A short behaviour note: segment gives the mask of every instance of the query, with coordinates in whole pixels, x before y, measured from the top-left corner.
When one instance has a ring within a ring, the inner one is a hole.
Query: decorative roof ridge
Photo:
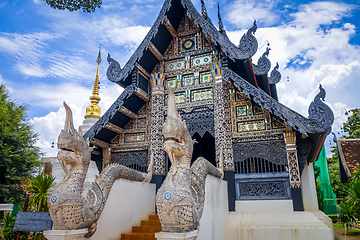
[[[319,99],[318,100],[318,95],[324,90],[320,86],[320,92],[315,98],[309,108],[309,118],[305,117],[293,110],[287,107],[271,97],[261,89],[255,87],[229,68],[224,68],[223,73],[223,77],[226,81],[230,82],[230,78],[233,82],[235,88],[254,100],[254,102],[267,109],[276,116],[286,121],[291,127],[300,132],[308,136],[308,134],[318,134],[327,132],[331,129],[331,125],[333,120],[333,114],[330,108]],[[324,125],[324,122],[328,124]]]
[[[324,103],[326,95],[326,91],[323,89],[321,84],[319,84],[319,88],[320,92],[316,95],[314,99],[310,105],[308,109],[309,117],[310,121],[317,122],[322,125],[326,129],[328,129],[328,135],[331,131],[331,127],[334,121],[334,115],[330,107]]]
[[[116,111],[120,109],[124,104],[124,100],[128,98],[135,92],[136,88],[134,84],[130,84],[132,85],[127,86],[120,95],[110,107],[98,121],[85,133],[83,137],[85,140],[87,139],[91,140],[99,131],[107,125],[111,118],[115,115]]]
[[[278,84],[276,83],[280,82],[281,78],[281,73],[278,71],[279,67],[279,65],[277,61],[276,65],[271,72],[269,79],[268,77],[269,81],[269,84]]]
[[[218,15],[219,31],[220,33],[227,37],[227,34],[225,28],[224,30],[224,26],[222,20],[220,10],[220,6],[218,1],[217,5],[218,9]]]
[[[203,18],[196,9],[190,0],[180,0],[182,5],[185,9],[187,14],[194,19],[195,24],[202,29],[203,33],[211,37],[211,41],[215,44],[219,44],[224,54],[234,61],[235,59],[244,60],[249,58],[255,54],[257,50],[258,44],[256,39],[253,35],[257,28],[255,20],[254,24],[241,39],[239,47],[233,44],[226,35],[221,34],[211,22]],[[152,38],[157,34],[160,24],[165,20],[167,11],[171,8],[171,2],[177,0],[165,0],[165,1],[156,20],[143,40],[122,69],[121,69],[119,64],[113,59],[111,59],[114,65],[110,65],[112,74],[109,74],[109,69],[107,76],[110,81],[118,83],[124,80],[131,72],[134,67],[136,62],[143,56],[143,52],[149,47]]]
[[[271,63],[269,59],[268,60],[269,51],[272,50],[268,47],[267,46],[266,50],[258,60],[257,64],[256,66],[253,62],[252,64],[253,70],[256,76],[257,75],[265,75],[269,71],[271,67]]]

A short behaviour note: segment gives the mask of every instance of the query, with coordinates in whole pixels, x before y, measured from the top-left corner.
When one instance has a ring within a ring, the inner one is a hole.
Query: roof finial
[[[89,117],[101,118],[101,109],[98,105],[98,104],[101,99],[99,96],[99,66],[101,62],[101,44],[99,48],[99,53],[97,59],[97,63],[98,63],[95,81],[94,85],[93,90],[92,96],[90,98],[91,104],[86,108],[86,112],[85,119]]]
[[[221,33],[225,33],[225,31],[223,23],[221,17],[220,11],[220,7],[219,2],[217,3],[218,9],[218,13],[219,27],[219,32]]]
[[[97,60],[97,63],[100,64],[101,62],[101,43],[99,47],[99,52]]]
[[[206,9],[204,0],[199,0],[201,1],[202,11],[202,15],[204,19],[207,19],[208,18],[207,11]]]

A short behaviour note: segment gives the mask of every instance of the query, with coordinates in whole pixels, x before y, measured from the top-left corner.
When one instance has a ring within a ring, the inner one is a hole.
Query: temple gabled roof
[[[256,22],[243,36],[238,47],[231,42],[224,31],[219,32],[208,17],[200,14],[189,0],[166,0],[155,22],[146,36],[124,67],[122,69],[118,62],[108,56],[110,65],[107,71],[107,76],[109,80],[116,83],[125,88],[123,92],[119,97],[92,128],[85,134],[83,138],[96,139],[108,144],[121,130],[131,118],[128,110],[134,114],[138,112],[150,98],[149,94],[140,89],[132,79],[133,70],[138,70],[149,75],[161,59],[170,43],[176,35],[176,30],[179,26],[181,20],[185,13],[192,18],[194,23],[223,53],[223,78],[234,85],[236,89],[242,92],[259,105],[267,109],[276,116],[284,120],[292,127],[299,132],[310,136],[322,145],[325,135],[331,128],[334,118],[332,110],[319,99],[325,99],[325,91],[320,85],[320,92],[309,107],[309,118],[305,117],[277,101],[275,84],[280,81],[281,75],[278,71],[278,64],[272,71],[269,78],[266,73],[270,70],[271,64],[267,57],[270,49],[268,47],[256,64],[252,63],[251,58],[257,51],[258,44],[256,39],[253,35],[257,29]]]
[[[145,64],[148,58],[154,60],[153,62],[157,63],[156,58],[152,57],[148,47],[153,44],[163,55],[172,38],[171,35],[166,29],[165,24],[168,22],[176,29],[180,23],[181,18],[185,13],[194,20],[195,25],[201,28],[203,33],[210,37],[211,41],[216,45],[220,47],[222,51],[227,57],[233,61],[240,60],[245,60],[251,58],[256,53],[258,45],[256,38],[251,34],[256,31],[257,27],[255,23],[253,27],[249,29],[247,33],[241,38],[239,47],[235,46],[226,35],[220,33],[214,25],[213,25],[208,17],[204,18],[195,8],[190,0],[165,0],[164,4],[155,22],[146,36],[129,60],[121,70],[120,65],[111,59],[109,59],[111,64],[108,69],[108,79],[113,82],[118,83],[120,86],[127,87],[127,79],[134,68],[137,61],[146,71],[151,72],[155,65]]]
[[[347,181],[352,175],[353,172],[359,169],[360,169],[360,139],[348,139],[340,138],[336,139],[335,135],[334,137],[334,141],[336,141],[338,150],[338,154],[340,171],[340,181],[343,183]]]

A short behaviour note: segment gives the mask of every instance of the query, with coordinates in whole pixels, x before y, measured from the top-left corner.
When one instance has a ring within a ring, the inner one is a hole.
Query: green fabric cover
[[[324,209],[325,214],[335,214],[337,213],[336,206],[337,205],[336,196],[332,188],[330,178],[327,161],[325,148],[324,144],[320,153],[318,160],[314,164],[320,168],[320,173],[317,179],[319,179],[320,183],[320,189],[322,190],[324,199],[325,207],[325,211]]]

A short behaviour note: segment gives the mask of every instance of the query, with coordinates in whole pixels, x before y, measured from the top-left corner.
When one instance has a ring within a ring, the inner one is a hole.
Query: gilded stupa
[[[99,48],[99,52],[97,60],[98,66],[97,64],[97,69],[95,81],[93,89],[93,93],[91,97],[90,96],[91,105],[90,105],[86,108],[86,112],[85,119],[92,117],[99,119],[101,116],[101,109],[98,105],[98,104],[101,99],[99,96],[99,68],[101,61],[101,51]]]
[[[88,129],[89,130],[93,124],[97,122],[97,121],[101,116],[101,109],[98,105],[101,99],[99,96],[99,69],[101,61],[101,50],[99,47],[99,53],[97,59],[97,68],[94,86],[93,89],[92,96],[90,96],[90,100],[91,104],[86,108],[86,112],[85,119],[82,126],[80,126],[81,130],[84,135]]]

